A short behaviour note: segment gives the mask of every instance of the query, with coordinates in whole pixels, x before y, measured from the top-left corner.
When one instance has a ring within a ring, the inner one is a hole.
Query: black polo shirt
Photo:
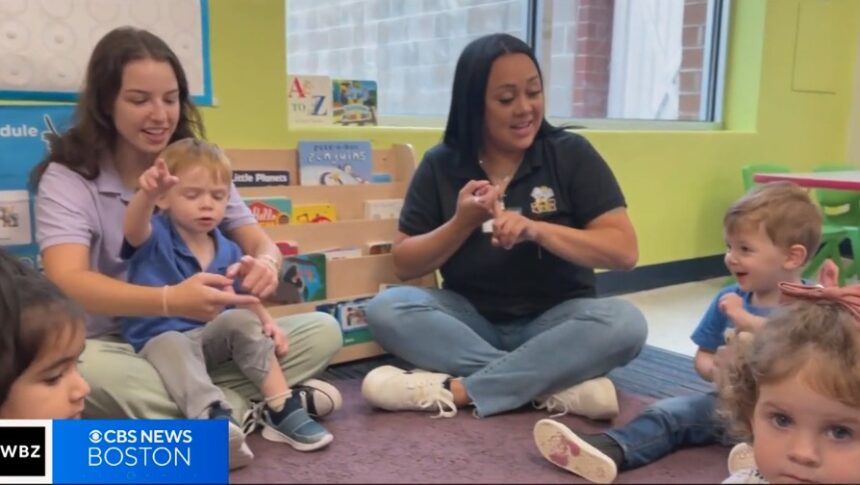
[[[568,299],[595,296],[595,278],[593,269],[569,263],[532,242],[523,242],[508,250],[491,245],[491,234],[485,233],[478,227],[440,269],[444,287],[463,295],[490,321],[499,322],[519,317],[536,315]],[[505,208],[518,208],[525,217],[580,229],[604,212],[626,205],[622,192],[609,166],[585,138],[575,133],[560,131],[535,140],[508,186],[505,196]],[[428,150],[417,168],[409,187],[399,221],[399,231],[411,236],[430,232],[453,217],[460,189],[470,180],[486,180],[486,175],[477,163],[460,160],[456,152],[443,144]]]

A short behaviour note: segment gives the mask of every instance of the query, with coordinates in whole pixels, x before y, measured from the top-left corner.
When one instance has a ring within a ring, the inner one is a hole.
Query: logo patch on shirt
[[[538,187],[534,187],[530,195],[533,200],[530,206],[532,214],[543,214],[557,211],[557,207],[554,192],[549,186],[539,186]]]

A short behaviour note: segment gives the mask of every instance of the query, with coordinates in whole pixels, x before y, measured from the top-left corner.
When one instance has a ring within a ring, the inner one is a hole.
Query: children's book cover
[[[300,185],[347,185],[369,183],[372,176],[372,150],[370,142],[362,140],[346,141],[336,141],[300,141],[297,148],[300,181]]]
[[[233,182],[236,187],[249,187],[272,186],[286,186],[290,185],[290,171],[254,170],[233,170]]]
[[[289,126],[300,125],[331,125],[333,119],[331,79],[327,76],[303,75],[288,75],[288,122]]]
[[[297,204],[293,206],[293,222],[297,224],[304,223],[322,223],[333,222],[337,220],[337,213],[334,204],[323,203],[321,204]]]
[[[274,196],[276,197],[245,198],[244,201],[261,226],[273,226],[285,224],[289,224],[292,217],[292,203],[290,199],[282,196]]]
[[[374,199],[365,201],[365,219],[397,219],[400,215],[404,201],[403,199]]]
[[[322,300],[326,299],[326,258],[324,254],[318,253],[308,253],[284,258],[284,267],[280,282],[272,298],[275,303],[290,304]]]
[[[332,94],[332,107],[334,124],[343,125],[355,125],[359,126],[370,125],[377,125],[378,90],[376,81],[366,80],[334,79],[331,82]]]
[[[297,242],[292,240],[285,240],[281,241],[274,241],[279,250],[282,256],[294,256],[299,254],[299,247]]]

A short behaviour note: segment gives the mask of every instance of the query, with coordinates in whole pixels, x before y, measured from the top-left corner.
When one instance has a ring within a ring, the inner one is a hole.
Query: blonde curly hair
[[[729,433],[740,440],[752,440],[752,420],[760,385],[777,382],[801,372],[806,384],[816,392],[854,408],[860,408],[860,327],[849,310],[837,302],[822,300],[796,302],[774,313],[749,345],[744,346],[741,338],[730,341],[732,359],[720,381],[718,413],[726,422]]]

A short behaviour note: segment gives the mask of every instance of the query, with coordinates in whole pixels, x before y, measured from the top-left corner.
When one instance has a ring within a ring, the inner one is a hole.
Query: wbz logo
[[[48,468],[49,461],[46,445],[50,435],[50,421],[28,421],[0,421],[0,483],[37,483],[45,480],[50,481],[50,474]]]

